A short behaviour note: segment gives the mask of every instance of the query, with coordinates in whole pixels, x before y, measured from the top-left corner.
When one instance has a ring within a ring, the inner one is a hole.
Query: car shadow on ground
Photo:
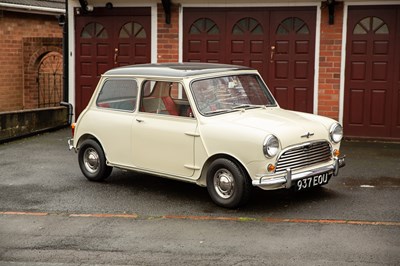
[[[225,209],[214,204],[209,196],[206,188],[192,184],[160,177],[115,169],[112,174],[105,182],[109,187],[115,187],[115,191],[125,191],[127,195],[140,195],[155,204],[159,205],[161,209],[163,205],[170,207],[174,205],[177,206],[176,211],[180,212],[186,209],[195,209],[205,214],[209,214],[228,215],[233,213],[238,214],[255,215],[260,212],[267,213],[272,213],[281,212],[283,209],[290,210],[307,207],[311,204],[323,203],[341,196],[338,192],[327,187],[320,187],[298,192],[292,189],[288,190],[284,189],[280,190],[267,191],[254,187],[250,200],[245,206],[232,210]]]

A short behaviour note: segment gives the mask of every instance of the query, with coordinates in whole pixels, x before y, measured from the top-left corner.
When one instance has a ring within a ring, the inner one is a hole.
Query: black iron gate
[[[43,58],[39,66],[38,71],[37,81],[38,87],[38,108],[59,106],[63,98],[63,91],[62,56],[58,53],[51,53]]]

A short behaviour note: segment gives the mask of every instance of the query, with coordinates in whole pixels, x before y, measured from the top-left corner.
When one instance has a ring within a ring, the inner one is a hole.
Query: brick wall
[[[166,25],[164,10],[162,4],[158,4],[157,8],[158,12],[158,18],[157,16],[158,26],[158,33],[157,31],[158,42],[157,46],[158,52],[158,57],[157,59],[158,63],[169,62],[178,62],[179,58],[179,11],[179,7],[176,5],[172,5],[171,10],[171,23]]]
[[[22,13],[3,11],[0,17],[0,112],[5,111],[19,110],[26,108],[24,98],[24,77],[23,79],[24,67],[23,38],[45,37],[54,38],[62,38],[62,29],[59,25],[55,16],[48,16],[33,14]]]
[[[324,2],[322,2],[321,27],[319,69],[318,114],[338,120],[339,118],[339,100],[340,78],[341,57],[342,41],[343,9],[343,2],[336,2],[334,17],[334,24],[329,26],[328,19],[328,8]]]

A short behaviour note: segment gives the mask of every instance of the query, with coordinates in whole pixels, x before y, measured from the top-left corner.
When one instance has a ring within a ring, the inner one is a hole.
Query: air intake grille
[[[320,163],[326,162],[330,160],[332,156],[331,152],[331,148],[328,142],[313,142],[301,146],[297,146],[291,149],[287,150],[280,156],[276,165],[276,173],[284,171],[289,168],[293,170],[304,167],[309,166]]]

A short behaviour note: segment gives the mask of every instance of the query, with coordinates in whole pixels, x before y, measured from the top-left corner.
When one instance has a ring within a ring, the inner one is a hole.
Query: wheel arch
[[[79,150],[80,147],[83,142],[88,139],[91,139],[95,141],[100,145],[103,150],[104,151],[103,147],[100,141],[93,135],[92,134],[86,133],[79,137],[79,138],[76,145],[77,150]]]
[[[228,154],[224,154],[220,153],[221,154],[215,154],[207,159],[202,168],[202,171],[200,177],[197,181],[196,183],[201,186],[206,187],[207,185],[207,176],[209,167],[212,162],[218,159],[227,159],[231,161],[238,166],[245,176],[250,179],[250,176],[245,166],[236,158],[235,157]]]

